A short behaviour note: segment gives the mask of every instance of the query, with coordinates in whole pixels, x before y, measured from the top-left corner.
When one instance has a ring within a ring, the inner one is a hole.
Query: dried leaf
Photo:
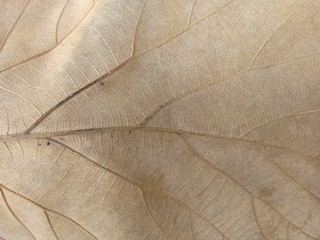
[[[316,0],[219,0],[56,0],[0,0],[0,239],[10,240],[91,239],[145,240],[154,239],[274,240],[279,239],[311,240],[320,239],[320,177],[319,173],[320,125],[320,2]]]

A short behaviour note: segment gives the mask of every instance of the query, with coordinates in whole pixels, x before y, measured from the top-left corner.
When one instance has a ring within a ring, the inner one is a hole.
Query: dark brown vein
[[[85,90],[89,88],[102,80],[106,77],[112,74],[127,63],[130,59],[126,61],[119,65],[115,68],[106,74],[103,75],[92,82],[91,82],[78,90],[70,95],[62,101],[57,104],[46,112],[39,118],[26,130],[24,134],[27,135],[34,129],[48,116],[53,112],[60,107],[65,103]]]
[[[6,140],[34,139],[42,139],[63,136],[81,134],[91,133],[112,132],[131,132],[136,131],[157,132],[174,133],[186,135],[210,137],[220,139],[224,139],[232,141],[244,142],[253,144],[267,147],[271,147],[279,149],[296,154],[300,155],[306,158],[317,159],[320,155],[314,156],[289,148],[281,146],[265,143],[260,141],[243,138],[223,136],[219,135],[215,135],[202,132],[189,131],[167,128],[144,127],[138,126],[139,127],[133,126],[126,127],[113,127],[101,128],[85,129],[66,131],[61,132],[39,133],[34,133],[27,135],[16,134],[10,135],[4,135],[0,136],[0,140],[3,140],[4,144]]]
[[[217,82],[207,85],[204,86],[189,92],[177,98],[173,98],[166,102],[161,105],[155,109],[140,123],[139,122],[139,126],[143,126],[145,125],[152,119],[162,110],[173,104],[193,95],[200,92],[205,90],[215,85],[221,84],[223,82],[236,77],[244,73],[245,73],[256,70],[256,69],[260,69],[269,67],[270,66],[265,66],[267,67],[245,69],[239,72],[233,76],[223,79],[221,79]],[[301,57],[288,61],[284,62],[282,62],[271,66],[276,66],[285,64],[292,61],[305,57],[308,57],[309,55]],[[254,129],[251,129],[239,136],[240,137],[242,137],[247,134]],[[296,115],[303,114],[307,112],[303,112],[301,113],[294,114]],[[260,126],[265,125],[264,123]],[[311,111],[309,112],[313,112],[315,111]],[[311,54],[314,55],[316,54]],[[314,110],[317,111],[319,110]],[[287,117],[282,117],[285,118]]]
[[[251,63],[249,64],[247,68],[241,71],[240,71],[235,75],[229,78],[232,78],[238,76],[242,73],[248,72],[249,70],[260,69],[269,67],[274,66],[285,64],[289,62],[292,62],[298,59],[318,54],[320,53],[318,53],[304,56],[293,59],[288,61],[280,62],[277,64],[272,65],[263,67],[255,68],[251,68],[252,65],[255,59],[258,55],[261,50],[266,44],[268,41],[281,26],[298,10],[307,0],[305,0],[299,7],[290,14],[288,16],[278,27],[275,31],[274,30],[268,39],[267,39],[258,51],[255,56]],[[210,87],[211,86],[218,84],[224,80],[227,80],[228,78],[226,79],[222,79],[218,82],[204,86],[188,93],[178,98],[174,98],[162,105],[156,109],[139,124],[142,126],[144,125],[149,121],[159,112],[164,108],[174,103],[194,94],[198,92],[200,92]]]
[[[33,234],[27,227],[17,216],[12,209],[9,204],[2,188],[4,186],[1,186],[0,189],[1,195],[6,205],[6,206],[16,220],[25,228],[32,237],[36,240],[35,236]]]
[[[234,2],[236,0],[233,0],[224,5],[220,8],[207,15],[191,25],[183,31],[178,34],[174,37],[165,41],[162,43],[135,56],[129,58],[114,69],[103,75],[98,78],[92,82],[81,88],[77,91],[73,93],[53,107],[46,112],[27,129],[23,134],[29,134],[33,130],[48,116],[54,111],[68,101],[79,94],[83,91],[99,82],[108,76],[112,74],[121,68],[134,59],[147,53],[179,37],[186,32],[204,20],[218,12],[222,9]],[[184,95],[179,98],[173,99],[164,105],[160,108],[156,109],[153,113],[153,115],[148,116],[141,124],[141,126],[147,123],[155,115],[163,108],[173,103],[182,99],[195,93],[203,90],[217,83],[215,83],[203,87],[196,90],[186,95]],[[60,43],[75,29],[90,12],[94,5],[93,5],[89,11],[83,19],[78,24]],[[237,75],[238,75],[249,69],[245,69],[244,71],[240,71]],[[56,46],[54,48],[46,51],[46,53],[54,49]],[[37,57],[42,55],[44,54],[38,54]],[[5,71],[7,69],[5,69],[0,72]],[[288,15],[291,16],[292,14]]]
[[[149,52],[154,50],[155,49],[159,48],[167,43],[172,41],[176,39],[201,22],[209,17],[213,15],[236,0],[232,0],[215,11],[207,15],[191,25],[189,27],[182,31],[172,38],[165,41],[160,44],[141,53],[134,56],[130,57],[122,63],[112,70],[104,74],[98,78],[81,88],[77,91],[73,93],[43,114],[35,123],[31,125],[29,129],[26,130],[24,134],[28,134],[34,129],[48,116],[54,111],[70,100],[90,87],[98,83],[104,79],[105,78],[111,75],[120,69],[133,60],[139,57],[144,55]],[[2,72],[1,70],[0,73]]]
[[[66,102],[68,101],[85,90],[98,83],[119,70],[137,57],[144,54],[140,54],[135,56],[128,59],[106,74],[103,75],[87,85],[70,95],[65,99],[50,109],[46,112],[33,124],[26,130],[24,134],[26,135],[30,134],[32,130],[33,130],[47,117],[53,112],[60,107]],[[185,98],[205,90],[210,87],[221,83],[221,82],[232,78],[238,76],[243,73],[250,71],[255,69],[244,69],[236,74],[236,75],[226,79],[222,79],[218,82],[213,83],[202,87],[188,93],[177,98],[171,98],[168,102],[164,103],[155,109],[142,121],[138,125],[139,128],[145,125],[158,113],[163,109]],[[280,62],[279,65],[285,64],[288,62]],[[247,132],[239,136],[242,137],[249,132]],[[306,55],[302,57],[307,57]],[[313,110],[309,112],[314,112]],[[297,59],[291,60],[293,61]],[[299,113],[302,114],[304,113]],[[300,114],[295,114],[298,115]]]
[[[48,214],[47,211],[44,210],[44,213],[48,223],[56,239],[59,240],[59,236],[58,238],[56,231],[54,229]]]
[[[72,222],[78,226],[80,228],[87,233],[92,237],[97,240],[99,239],[96,237],[91,233],[79,224],[72,219],[60,213],[50,209],[47,209],[47,208],[32,200],[9,188],[8,187],[1,184],[0,183],[0,187],[1,187],[19,196],[24,199],[46,211],[51,212],[60,216],[61,217],[66,219]]]
[[[7,41],[12,32],[13,32],[14,28],[17,24],[21,17],[25,11],[30,1],[31,0],[27,0],[23,8],[20,13],[16,19],[14,23],[6,35],[3,42],[2,43],[1,47],[0,48],[0,54]],[[1,74],[1,70],[0,72]]]

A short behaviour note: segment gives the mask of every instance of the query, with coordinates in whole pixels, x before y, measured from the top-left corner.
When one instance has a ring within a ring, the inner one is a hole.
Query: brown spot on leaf
[[[271,188],[265,187],[261,189],[260,192],[260,196],[263,197],[271,197],[273,193],[274,189],[275,188]]]

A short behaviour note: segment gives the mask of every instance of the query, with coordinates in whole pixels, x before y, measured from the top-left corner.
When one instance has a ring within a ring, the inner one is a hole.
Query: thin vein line
[[[191,212],[190,211],[189,218],[190,226],[192,234],[193,240],[196,240],[196,238],[193,225],[192,216]]]
[[[46,210],[43,210],[48,223],[56,239],[59,240],[59,236],[58,238],[56,231],[54,229],[48,214]]]
[[[190,12],[189,14],[187,23],[186,27],[187,29],[190,25],[191,20],[193,13],[194,8],[195,6],[196,0],[193,0],[193,1]]]
[[[312,192],[303,185],[288,173],[281,167],[275,161],[270,155],[267,150],[265,146],[263,146],[263,150],[265,154],[265,156],[275,167],[281,171],[284,176],[285,176],[290,180],[300,186],[303,190],[307,192],[315,198],[320,202],[320,197],[316,195],[316,194]]]
[[[203,220],[227,239],[228,239],[220,230],[211,223],[208,219],[192,208],[190,207],[185,203],[174,197],[167,194],[154,189],[151,189],[147,187],[141,186],[127,178],[110,169],[95,162],[89,158],[79,152],[60,142],[53,139],[48,139],[51,141],[62,146],[63,147],[68,149],[78,155],[82,157],[91,163],[104,170],[112,174],[135,187],[140,191],[149,191],[160,196],[162,196],[171,200],[182,206]],[[60,213],[45,207],[13,190],[1,184],[0,185],[0,186],[17,195],[32,203],[41,208],[49,212],[51,212],[60,216],[72,222],[78,226],[89,234],[94,238],[98,240],[95,236],[76,222],[70,218]]]
[[[50,209],[48,209],[45,207],[24,196],[17,192],[1,184],[0,185],[0,186],[1,187],[17,195],[28,201],[37,206],[49,212],[51,212],[60,216],[61,217],[66,219],[72,222],[84,231],[88,233],[90,236],[97,240],[99,239],[96,237],[91,233],[87,230],[72,219],[60,213]],[[1,190],[1,188],[0,188],[0,192]]]
[[[39,57],[44,55],[52,51],[60,45],[64,40],[68,38],[87,17],[94,7],[99,0],[98,0],[94,2],[94,3],[83,18],[79,21],[63,39],[57,44],[51,48],[47,49],[47,50],[37,54],[24,60],[20,62],[5,68],[1,70],[0,69],[0,73],[1,73],[10,69],[18,66],[24,63]]]
[[[190,29],[192,28],[204,20],[212,15],[213,15],[236,0],[232,0],[220,8],[209,14],[204,17],[191,25],[186,29],[178,34],[174,37],[165,41],[158,45],[141,53],[134,56],[130,57],[122,63],[112,70],[108,72],[91,82],[70,95],[66,98],[44,113],[40,118],[30,126],[30,128],[25,131],[24,134],[28,134],[35,128],[48,116],[54,111],[65,103],[79,94],[83,91],[94,85],[98,83],[105,78],[111,75],[120,69],[133,60],[139,57],[144,55],[149,52],[160,47],[165,44],[179,37]],[[0,73],[2,72],[1,70]]]
[[[140,187],[139,189],[138,187],[142,201],[148,216],[153,224],[155,225],[163,237],[164,239],[168,239],[160,227],[157,223],[150,211],[150,210],[145,201],[143,192]]]
[[[270,66],[265,66],[267,67],[245,69],[230,77],[225,78],[220,80],[220,81],[209,84],[189,92],[179,97],[173,98],[161,105],[155,109],[143,120],[137,125],[142,126],[143,126],[147,124],[155,115],[163,109],[166,108],[171,105],[184,99],[202,91],[204,91],[209,88],[216,85],[221,84],[226,81],[241,75],[242,74],[259,69],[266,68]],[[287,62],[281,62],[277,64],[273,65],[274,66],[282,65],[288,63],[288,62],[292,62],[296,60],[301,58],[308,57],[309,55],[301,57],[294,59]],[[239,136],[240,138],[249,132],[247,132]],[[310,56],[314,55],[317,55],[315,54],[311,54]]]
[[[275,209],[272,205],[267,203],[263,200],[260,198],[255,198],[257,199],[265,204],[269,207],[274,211],[289,224],[296,228],[297,229],[306,236],[310,238],[315,240],[319,240],[319,238],[314,237],[310,235],[305,232],[300,228],[288,220],[279,210]]]
[[[50,139],[50,141],[54,142],[70,150],[76,154],[82,157],[93,164],[102,169],[118,177],[124,181],[136,187],[140,191],[150,191],[155,194],[168,198],[180,205],[183,206],[197,216],[206,222],[213,228],[221,234],[224,238],[228,239],[220,229],[219,229],[215,226],[205,217],[185,203],[176,198],[172,196],[155,189],[151,189],[147,187],[139,185],[135,182],[104,166],[94,161],[81,153],[70,147],[54,139]]]
[[[293,62],[300,59],[309,57],[316,56],[320,54],[320,52],[315,52],[317,53],[313,53],[305,55],[304,55],[291,59],[284,61],[280,61],[274,64],[272,64],[261,66],[248,68],[248,70],[252,70],[263,69],[272,67],[281,65]]]
[[[301,229],[293,223],[286,218],[280,211],[276,209],[269,203],[265,201],[264,200],[254,196],[253,194],[248,188],[235,178],[233,177],[228,173],[216,166],[208,160],[201,154],[190,145],[190,143],[178,134],[179,136],[190,150],[197,156],[198,156],[198,159],[202,161],[208,165],[210,167],[215,170],[219,172],[227,178],[234,182],[237,185],[252,197],[254,197],[257,199],[258,199],[271,208],[275,211],[284,219],[293,226],[298,229],[307,236],[313,239],[318,240],[320,240],[308,234]]]
[[[273,31],[261,46],[257,52],[254,56],[251,62],[248,67],[249,69],[254,63],[259,54],[269,41],[272,37],[293,15],[294,17],[294,13],[295,13],[309,0],[304,0],[297,8],[293,10],[281,24]]]
[[[149,191],[156,195],[158,195],[161,197],[166,198],[172,201],[186,209],[188,211],[196,216],[201,219],[209,225],[221,235],[224,239],[231,240],[227,237],[226,237],[224,233],[217,227],[210,222],[209,219],[208,219],[200,213],[188,205],[184,202],[170,195],[159,191],[154,189],[146,188],[140,186],[140,189],[141,187],[143,191]]]
[[[7,34],[6,35],[2,44],[0,48],[0,54],[7,41],[12,32],[13,32],[14,28],[17,24],[21,17],[25,11],[30,1],[31,0],[27,0],[23,8],[20,13],[16,19],[14,23]],[[1,70],[0,72],[1,74]]]
[[[67,6],[69,2],[69,0],[67,0],[61,12],[56,25],[55,34],[55,42],[57,46],[58,43],[58,35],[59,25],[62,17]]]
[[[251,201],[252,206],[254,217],[256,222],[258,227],[259,227],[261,234],[265,240],[268,240],[263,231],[257,216],[256,209],[254,201],[254,199],[252,196]]]
[[[28,134],[34,129],[48,116],[54,111],[68,101],[86,89],[94,85],[124,66],[129,62],[138,57],[156,48],[160,47],[170,41],[174,40],[194,26],[208,17],[214,14],[225,7],[230,4],[236,0],[233,0],[224,5],[220,8],[204,17],[196,22],[186,29],[178,34],[173,38],[169,39],[158,45],[153,48],[149,49],[144,52],[133,57],[128,58],[128,59],[114,69],[98,78],[92,82],[88,84],[74,93],[70,95],[65,99],[50,109],[46,112],[37,120],[30,127],[30,128],[25,131],[24,134]],[[203,90],[211,85],[208,85],[198,90],[191,93],[190,95],[196,92]],[[236,75],[238,75],[243,71],[241,71]],[[182,97],[177,100],[184,98]],[[176,102],[174,101],[169,104]],[[148,118],[150,119],[152,116]],[[250,63],[249,68],[251,65]]]
[[[33,130],[48,116],[54,111],[63,105],[63,104],[93,85],[94,85],[103,80],[107,77],[113,74],[133,60],[138,57],[145,54],[146,52],[142,53],[128,59],[109,72],[103,75],[72,94],[57,104],[46,112],[23,133],[26,135],[30,134],[32,130]],[[166,107],[174,103],[197,93],[205,90],[210,87],[221,83],[221,82],[240,75],[240,74],[255,70],[254,68],[252,69],[245,69],[239,72],[235,75],[229,78],[222,79],[221,81],[210,84],[197,89],[179,97],[170,99],[168,102],[159,106],[140,123],[137,125],[141,126],[145,125],[149,121],[161,110]],[[309,55],[301,57],[289,61],[291,62],[304,57],[308,57]],[[280,62],[278,65],[286,64],[288,62]],[[147,50],[147,52],[150,51],[152,50]],[[315,54],[310,55],[311,56]]]
[[[33,234],[27,227],[17,216],[12,209],[9,204],[2,188],[0,186],[0,191],[3,199],[8,209],[16,220],[27,230],[32,237],[36,240],[35,236]]]
[[[112,70],[106,74],[108,75],[103,75],[92,82],[91,82],[70,95],[60,102],[53,107],[51,108],[35,121],[24,133],[26,135],[27,135],[34,129],[48,116],[53,112],[60,107],[65,103],[82,92],[83,91],[99,82],[104,78],[114,73],[119,68],[120,68],[128,62],[126,61],[116,67]]]
[[[229,174],[225,172],[221,169],[217,167],[211,162],[205,158],[202,154],[195,150],[187,140],[179,134],[177,134],[188,149],[200,160],[213,170],[218,172],[227,178],[231,180],[244,191],[250,196],[253,197],[252,194],[248,188],[243,185]]]
[[[55,141],[56,143],[66,147],[75,153],[83,157],[89,161],[106,170],[118,176],[125,181],[135,186],[142,191],[150,191],[161,196],[163,196],[176,202],[180,205],[183,206],[200,218],[207,222],[209,224],[215,229],[223,236],[227,238],[224,234],[207,219],[195,210],[187,205],[187,204],[172,196],[157,190],[148,188],[143,186],[141,186],[125,177],[97,163],[75,150],[64,144],[59,142],[60,141]],[[236,179],[226,172],[219,168],[209,161],[204,157],[190,145],[188,141],[184,139],[181,135],[176,133],[180,137],[183,142],[198,158],[200,160],[207,164],[211,168],[216,171],[217,171],[232,181],[238,186],[242,189],[251,197],[255,197],[249,189]],[[298,229],[307,236],[313,239],[318,240],[314,237],[308,234],[302,230],[300,228],[290,221],[282,214],[269,203],[259,198],[258,199],[278,213],[280,216],[293,226]]]
[[[141,8],[141,10],[138,17],[134,30],[132,41],[132,45],[131,50],[130,57],[133,57],[135,52],[135,45],[137,34],[138,26],[142,17],[144,10],[148,0],[145,0]]]
[[[224,136],[192,131],[180,130],[168,128],[144,127],[129,126],[127,127],[111,127],[103,128],[85,129],[77,130],[62,132],[40,133],[35,133],[27,135],[16,134],[10,135],[4,135],[0,136],[0,140],[1,140],[5,143],[6,140],[34,139],[44,139],[54,137],[73,135],[80,134],[92,133],[111,132],[130,132],[137,131],[158,132],[173,133],[177,133],[185,135],[210,137],[220,139],[224,139],[234,141],[244,142],[263,146],[276,148],[280,149],[300,155],[307,158],[317,159],[320,155],[313,156],[296,150],[281,146],[270,144],[255,140],[243,138],[233,137]]]
[[[172,200],[183,206],[193,212],[195,215],[204,220],[218,231],[220,229],[218,229],[207,219],[195,210],[191,208],[183,202],[178,199],[174,198],[174,197],[162,192],[142,186],[141,186],[127,178],[101,165],[100,165],[82,154],[60,142],[59,141],[51,140],[64,147],[83,157],[92,163],[111,173],[112,173],[119,177],[125,181],[135,186],[139,189],[143,189],[145,191],[151,191],[156,194],[163,196]],[[237,180],[222,170],[211,163],[206,159],[191,146],[190,146],[188,142],[178,134],[179,136],[189,148],[191,150],[198,156],[202,159],[209,164],[215,170],[226,176],[240,187],[252,197],[254,197],[253,196],[250,190],[248,189]],[[283,215],[281,213],[268,203],[261,199],[258,199],[276,211],[288,222],[293,226],[299,229],[296,225],[291,222]],[[305,235],[315,239],[315,238],[309,235],[301,230]],[[48,211],[52,211],[50,210],[48,209]]]
[[[136,183],[128,179],[116,172],[90,159],[86,156],[72,148],[65,144],[57,140],[50,138],[48,138],[48,140],[57,144],[69,150],[85,159],[86,159],[96,166],[101,169],[106,170],[112,174],[129,183],[134,186],[140,187],[136,185]]]
[[[241,138],[245,136],[251,132],[257,129],[270,124],[277,121],[281,121],[281,120],[298,116],[302,115],[313,114],[311,113],[316,113],[320,112],[320,110],[311,110],[309,111],[299,112],[297,113],[285,116],[267,122],[259,125],[253,128],[252,128],[245,132],[238,136],[240,137],[237,138]]]
[[[129,60],[133,59],[136,57],[141,56],[155,49],[160,47],[168,42],[169,42],[177,38],[196,25],[212,15],[213,15],[228,5],[232,2],[238,0],[232,0],[232,1],[224,5],[220,8],[207,15],[191,25],[188,28],[174,36],[174,37],[165,41],[160,44],[145,51],[131,58],[128,58],[125,62],[129,63]],[[99,0],[96,0],[91,7],[87,13],[75,27],[59,42],[59,44],[43,52],[38,54],[18,63],[3,69],[0,72],[1,73],[9,69],[13,68],[26,62],[46,54],[50,52],[60,45],[87,17],[93,8]],[[106,73],[105,76],[109,76],[109,73]]]

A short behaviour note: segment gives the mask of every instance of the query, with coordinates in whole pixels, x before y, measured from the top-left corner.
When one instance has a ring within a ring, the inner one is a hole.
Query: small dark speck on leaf
[[[47,145],[49,146],[51,144],[50,141],[47,141]]]
[[[104,82],[100,82],[100,85],[103,86],[104,86]]]

